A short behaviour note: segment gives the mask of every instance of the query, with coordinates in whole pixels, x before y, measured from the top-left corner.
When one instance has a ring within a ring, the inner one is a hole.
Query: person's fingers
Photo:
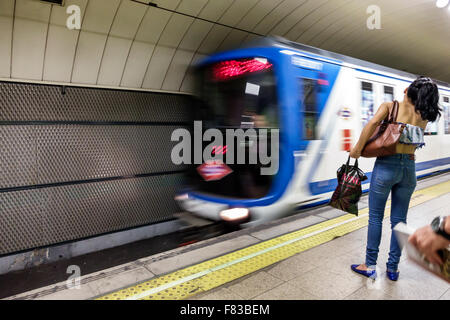
[[[443,263],[442,259],[441,258],[438,254],[437,252],[431,252],[428,254],[429,258],[428,260],[433,263],[440,265],[444,264]]]
[[[414,234],[413,234],[408,238],[408,242],[417,247],[417,237],[415,232]]]
[[[417,236],[416,237],[416,247],[420,250],[418,251],[426,252],[426,248],[425,241],[423,241],[424,239],[419,235]]]

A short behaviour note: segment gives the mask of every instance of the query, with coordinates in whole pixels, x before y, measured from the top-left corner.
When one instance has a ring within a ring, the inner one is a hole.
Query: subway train
[[[212,156],[195,160],[188,175],[188,185],[176,197],[177,202],[183,210],[210,220],[232,222],[245,227],[280,218],[302,209],[327,203],[337,185],[336,171],[348,158],[348,151],[356,142],[363,127],[384,101],[403,100],[404,91],[417,76],[405,72],[279,38],[268,38],[246,47],[215,54],[200,61],[194,71],[197,78],[197,106],[195,116],[194,135],[199,134],[204,154]],[[429,123],[426,129],[425,147],[416,151],[416,169],[418,178],[450,169],[450,84],[437,81],[440,92],[440,104],[443,110],[442,116],[434,123]],[[271,156],[271,163],[262,157],[251,163],[223,160],[226,156],[242,145],[241,152],[249,158],[257,151],[255,147],[258,143]],[[201,136],[210,128],[216,128],[228,139],[227,129],[255,129],[242,140],[230,141],[224,138],[213,141],[211,137]],[[375,158],[359,158],[359,166],[369,178],[363,182],[363,192],[367,192],[370,187],[370,178]],[[264,175],[262,169],[271,167],[273,172]],[[199,152],[198,145],[191,150]]]

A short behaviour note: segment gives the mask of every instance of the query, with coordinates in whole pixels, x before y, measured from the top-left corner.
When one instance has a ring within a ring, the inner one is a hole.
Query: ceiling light
[[[43,3],[53,4],[61,6],[64,6],[65,2],[65,0],[34,0],[36,1],[45,2]]]
[[[439,8],[443,8],[447,6],[449,4],[450,0],[437,0],[436,2],[436,6]]]

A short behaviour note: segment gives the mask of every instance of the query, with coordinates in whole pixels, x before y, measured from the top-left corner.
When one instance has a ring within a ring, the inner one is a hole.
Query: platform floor
[[[390,241],[389,202],[386,209],[378,265],[378,277],[375,281],[353,273],[350,269],[351,264],[364,262],[367,227],[367,196],[363,196],[360,202],[359,217],[349,215],[330,207],[320,207],[250,229],[246,229],[142,259],[102,271],[82,276],[79,288],[69,289],[65,282],[13,296],[6,299],[140,299],[247,300],[251,299],[260,300],[355,299],[439,299],[450,300],[450,285],[412,263],[404,253],[401,259],[399,281],[395,282],[385,279],[385,268]],[[436,215],[448,215],[450,211],[450,173],[419,181],[411,202],[407,224],[415,228],[429,223]]]

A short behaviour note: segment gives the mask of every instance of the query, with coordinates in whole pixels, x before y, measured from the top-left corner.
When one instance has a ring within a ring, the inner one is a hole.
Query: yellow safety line
[[[155,278],[137,284],[121,290],[99,297],[98,300],[134,300],[138,299],[149,300],[159,300],[166,299],[170,300],[183,299],[204,292],[281,261],[294,255],[317,246],[333,239],[364,227],[368,225],[368,208],[360,209],[358,217],[348,214],[316,224],[306,228],[277,237],[186,268]],[[410,208],[450,192],[450,180],[415,192],[410,200]],[[386,203],[385,218],[389,216],[390,201]]]

